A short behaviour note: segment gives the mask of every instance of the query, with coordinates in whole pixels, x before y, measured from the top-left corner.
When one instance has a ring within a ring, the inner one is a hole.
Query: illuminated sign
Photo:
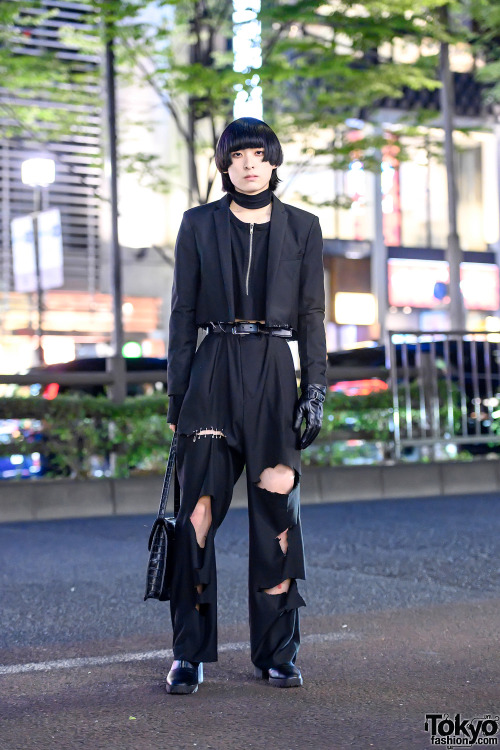
[[[389,259],[388,266],[389,304],[398,307],[432,308],[441,307],[450,301],[446,293],[449,280],[448,262],[442,261],[432,261],[413,259]],[[466,309],[487,311],[498,310],[500,305],[499,290],[499,268],[493,264],[464,262],[460,264],[461,288]]]
[[[63,272],[63,252],[61,226],[61,219],[59,209],[50,209],[37,214],[38,244],[41,288],[45,290],[61,287],[64,283]],[[37,290],[37,280],[33,215],[28,215],[14,218],[11,223],[14,277],[16,292],[33,292]]]
[[[123,357],[128,358],[137,358],[142,356],[142,349],[140,343],[133,341],[129,341],[124,344],[122,348],[122,353]]]
[[[335,320],[337,324],[358,325],[370,325],[374,324],[376,320],[377,310],[376,302],[374,296],[369,293],[348,293],[340,292],[335,294],[335,299],[334,303],[335,309]]]
[[[400,177],[398,156],[400,148],[396,142],[383,147],[383,159],[381,163],[381,175],[376,177],[381,180],[382,202],[382,214],[384,241],[386,246],[401,246],[401,222]],[[345,177],[345,192],[351,199],[350,211],[353,217],[353,239],[360,240],[366,239],[366,231],[364,219],[367,200],[367,192],[366,175],[363,163],[358,159],[354,158],[350,164]],[[355,130],[349,132],[348,139],[355,146],[356,141],[363,137],[361,131]],[[355,148],[351,153],[356,155]]]

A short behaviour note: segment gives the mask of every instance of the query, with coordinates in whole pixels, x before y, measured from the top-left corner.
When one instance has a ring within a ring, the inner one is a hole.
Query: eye
[[[264,155],[264,151],[263,149],[259,149],[255,151],[255,154],[261,156],[261,155],[263,156]]]
[[[238,152],[234,152],[230,155],[234,158],[238,158],[237,157],[241,156],[241,152],[237,151]]]

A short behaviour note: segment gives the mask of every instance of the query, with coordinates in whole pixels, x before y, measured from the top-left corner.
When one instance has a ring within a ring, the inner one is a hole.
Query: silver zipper
[[[248,297],[249,291],[249,277],[252,258],[253,242],[253,237],[254,225],[252,222],[250,225],[250,230],[249,253],[249,257],[247,273],[246,278],[246,293]]]

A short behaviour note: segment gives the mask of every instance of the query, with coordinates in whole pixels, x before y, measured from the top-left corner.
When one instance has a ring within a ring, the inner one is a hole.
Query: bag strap
[[[174,517],[177,517],[180,507],[180,487],[177,470],[177,461],[174,464]]]
[[[172,473],[174,471],[174,516],[178,515],[180,504],[180,487],[177,474],[176,467],[177,433],[176,431],[173,436],[168,458],[167,465],[162,490],[158,513],[158,517],[164,518],[165,514]]]

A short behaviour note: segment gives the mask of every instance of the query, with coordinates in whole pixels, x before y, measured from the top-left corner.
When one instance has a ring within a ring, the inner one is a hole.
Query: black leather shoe
[[[196,664],[185,660],[174,660],[166,679],[166,691],[170,694],[188,694],[196,692],[199,684],[203,682],[203,663]]]
[[[264,679],[268,680],[271,686],[283,688],[294,687],[303,685],[303,681],[300,669],[290,662],[271,668],[267,669],[254,668],[254,676],[260,679]]]

